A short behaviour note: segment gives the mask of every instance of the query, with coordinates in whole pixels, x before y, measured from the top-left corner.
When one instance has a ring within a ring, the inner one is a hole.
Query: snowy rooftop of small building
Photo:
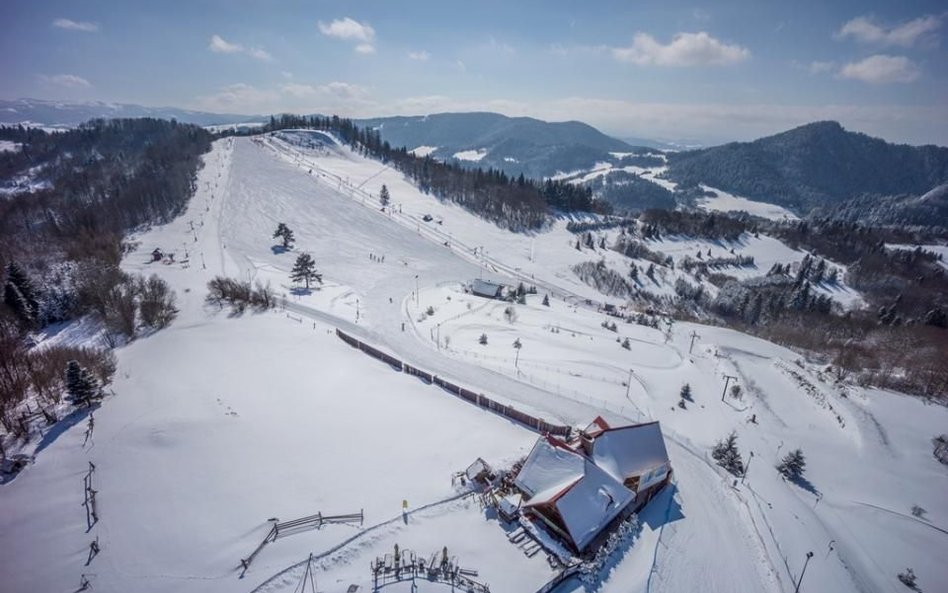
[[[498,282],[479,279],[474,279],[471,284],[472,291],[476,293],[485,294],[496,294],[504,285]]]

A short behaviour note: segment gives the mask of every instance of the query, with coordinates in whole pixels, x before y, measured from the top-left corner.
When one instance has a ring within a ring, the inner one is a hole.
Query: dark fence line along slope
[[[397,370],[419,378],[429,384],[435,384],[447,391],[475,405],[517,422],[539,433],[566,436],[570,435],[571,427],[553,424],[496,401],[484,395],[459,386],[435,375],[402,362],[394,357],[371,346],[343,332],[337,328],[336,335],[349,345],[388,364]]]

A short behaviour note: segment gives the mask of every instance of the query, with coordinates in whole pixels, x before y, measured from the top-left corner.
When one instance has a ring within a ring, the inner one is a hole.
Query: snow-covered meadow
[[[502,466],[527,453],[537,435],[363,355],[332,335],[338,327],[413,364],[553,421],[584,425],[598,413],[619,422],[660,419],[677,482],[642,513],[642,532],[610,565],[598,590],[607,593],[649,591],[792,592],[807,552],[813,552],[801,591],[900,591],[896,573],[913,566],[923,591],[948,589],[942,550],[948,537],[948,471],[931,455],[931,438],[946,431],[948,411],[908,396],[849,385],[789,350],[731,330],[678,322],[655,329],[623,322],[582,304],[584,299],[607,300],[569,271],[574,264],[594,258],[628,266],[617,252],[577,252],[563,220],[541,233],[515,235],[418,191],[397,172],[323,138],[309,150],[285,136],[215,142],[187,212],[173,222],[133,237],[140,245],[122,264],[129,271],[160,274],[177,291],[180,315],[170,328],[119,349],[115,393],[95,413],[94,438],[83,445],[85,418],[48,437],[34,464],[0,490],[3,591],[76,590],[84,573],[95,591],[253,591],[293,591],[303,572],[297,563],[359,535],[352,543],[316,560],[319,591],[371,590],[369,562],[396,544],[426,554],[447,547],[497,592],[535,591],[554,574],[541,554],[528,559],[470,499],[456,500],[450,476],[479,456]],[[204,303],[207,280],[218,274],[272,283],[286,309],[235,316]],[[241,580],[239,564],[267,534],[269,518],[356,512],[365,510],[365,526],[332,525],[279,539],[264,548]],[[523,306],[487,300],[463,292],[461,284],[479,276],[539,286]],[[709,448],[734,429],[750,469],[745,481],[736,480],[711,462]],[[313,254],[325,284],[308,294],[292,290],[287,277],[297,251]],[[743,242],[763,274],[769,261],[786,263],[804,255],[762,236]],[[807,457],[806,484],[788,483],[773,468],[785,452],[799,446]],[[83,477],[92,460],[101,520],[88,530],[83,509]],[[278,221],[290,224],[298,238],[293,252],[281,252],[271,235]],[[665,238],[656,250],[731,249]],[[176,252],[176,264],[147,263],[153,248]],[[725,376],[736,377],[743,397],[721,399]],[[395,206],[382,213],[376,198],[385,183]],[[688,382],[695,402],[678,408],[680,387]],[[89,543],[98,537],[102,551],[86,565]],[[403,499],[414,512],[402,517]],[[913,517],[913,504],[927,512]]]

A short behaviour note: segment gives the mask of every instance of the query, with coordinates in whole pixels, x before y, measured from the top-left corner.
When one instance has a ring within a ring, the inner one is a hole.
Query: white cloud
[[[68,88],[88,88],[92,86],[88,80],[79,76],[71,74],[59,74],[55,75],[39,75],[39,79],[45,83]]]
[[[748,49],[735,44],[728,44],[716,39],[705,32],[691,33],[677,33],[670,43],[663,45],[648,33],[635,33],[631,47],[613,48],[613,56],[618,60],[639,65],[649,65],[683,67],[688,66],[717,66],[734,64],[745,60],[751,55]]]
[[[937,37],[933,34],[942,26],[942,16],[928,15],[894,26],[879,25],[871,17],[865,16],[856,17],[843,25],[836,35],[839,38],[851,37],[861,42],[889,46],[911,47],[923,43],[937,43]]]
[[[241,113],[249,113],[260,110],[271,110],[273,106],[277,104],[280,98],[280,94],[274,90],[260,89],[245,83],[236,83],[222,88],[217,92],[211,95],[197,97],[197,107],[204,110]]]
[[[860,61],[846,64],[840,69],[839,76],[843,78],[852,79],[874,84],[907,83],[913,82],[919,77],[920,73],[916,65],[910,60],[903,56],[893,56],[880,54],[868,57]]]
[[[318,28],[323,35],[345,41],[356,42],[355,52],[362,54],[370,54],[375,53],[374,40],[375,42],[375,30],[367,23],[361,23],[349,17],[334,20],[327,24],[321,21],[318,22]]]
[[[421,51],[413,51],[408,53],[408,57],[413,60],[420,61],[427,61],[431,58],[429,52],[423,50]]]
[[[358,99],[366,96],[367,90],[361,86],[349,83],[335,81],[320,87],[320,91],[340,98],[353,99]]]
[[[266,51],[260,48],[253,47],[247,49],[247,55],[261,61],[272,61],[272,56]]]
[[[600,54],[610,49],[604,45],[564,45],[555,43],[548,46],[549,52],[558,56],[589,55]]]
[[[240,45],[227,42],[217,34],[212,36],[209,48],[212,52],[219,53],[240,53],[244,51],[244,48]]]
[[[329,113],[350,114],[357,110],[362,114],[368,114],[379,110],[379,105],[370,99],[368,89],[356,84],[339,81],[335,81],[324,84],[310,84],[293,81],[288,81],[271,87],[258,87],[245,83],[238,83],[226,86],[211,94],[197,97],[192,106],[197,109],[230,113],[272,113],[283,112],[310,113],[314,112]]]
[[[807,70],[812,74],[821,74],[833,71],[835,68],[835,63],[831,61],[813,61],[807,66]]]
[[[245,47],[240,44],[228,42],[215,33],[212,37],[208,47],[213,53],[235,54],[239,53],[244,54],[261,61],[272,61],[272,56],[266,51],[260,48],[254,47]]]
[[[98,32],[99,28],[99,24],[86,21],[76,21],[65,18],[58,18],[52,22],[52,26],[63,29],[86,32]]]
[[[344,99],[363,99],[368,93],[367,89],[359,85],[343,82],[335,81],[324,85],[313,85],[297,83],[288,83],[284,84],[279,87],[281,93],[294,98],[305,98],[330,97]]]

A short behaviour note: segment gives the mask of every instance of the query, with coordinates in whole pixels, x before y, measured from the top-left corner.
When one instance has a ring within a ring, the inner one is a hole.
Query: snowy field
[[[22,148],[22,144],[6,140],[0,140],[0,152],[19,152]]]
[[[487,150],[482,148],[480,149],[473,149],[457,152],[452,155],[454,159],[466,161],[477,162],[483,159],[487,154]]]
[[[470,499],[456,500],[450,477],[479,456],[501,466],[528,452],[537,435],[368,358],[331,334],[338,327],[425,369],[555,422],[584,424],[599,413],[617,422],[658,419],[664,431],[677,482],[642,512],[642,532],[619,554],[595,590],[605,593],[709,591],[791,593],[807,552],[813,552],[801,591],[900,592],[896,574],[912,566],[924,591],[948,590],[943,551],[948,543],[948,471],[933,458],[931,440],[948,426],[948,411],[907,396],[841,384],[788,349],[729,330],[679,322],[659,330],[624,323],[581,305],[583,298],[605,299],[570,273],[572,264],[602,257],[625,266],[619,253],[577,251],[563,221],[542,233],[515,235],[419,192],[398,173],[324,139],[323,147],[304,150],[285,137],[216,141],[187,212],[173,222],[133,237],[140,245],[122,264],[129,271],[160,274],[177,290],[181,313],[171,327],[120,349],[114,392],[95,413],[95,437],[84,445],[85,418],[48,436],[35,464],[0,491],[3,591],[75,591],[86,573],[95,591],[254,591],[294,591],[303,572],[298,562],[315,553],[320,592],[371,591],[368,562],[398,545],[427,555],[446,546],[496,592],[533,592],[554,575],[542,554],[528,559]],[[270,282],[286,300],[286,310],[235,317],[204,304],[207,280],[219,274]],[[238,565],[268,533],[267,518],[365,511],[364,526],[332,525],[279,539],[264,548],[241,580]],[[513,283],[522,279],[540,287],[510,319],[503,304],[464,294],[459,285],[481,275]],[[736,481],[710,461],[709,448],[733,429],[750,468],[746,482]],[[326,284],[309,294],[294,294],[286,277],[297,252],[311,252]],[[763,236],[745,241],[761,267],[804,255]],[[807,456],[806,484],[786,483],[773,468],[783,454],[799,446]],[[89,461],[95,462],[100,521],[87,531],[81,484]],[[281,220],[298,236],[294,250],[283,254],[270,235]],[[736,378],[744,396],[720,400],[725,374]],[[177,254],[174,265],[146,263],[155,246]],[[684,410],[675,405],[683,383],[691,384],[695,401]],[[667,239],[652,249],[694,251],[699,245]],[[381,213],[376,196],[384,182],[395,207]],[[98,536],[102,551],[86,566],[89,543]],[[602,321],[617,321],[617,332],[602,327]],[[911,514],[913,504],[926,510],[920,518]],[[426,583],[422,591],[449,590]],[[407,583],[384,591],[410,591]],[[576,582],[561,590],[583,591]]]
[[[707,211],[734,212],[746,212],[752,215],[773,220],[798,220],[797,216],[783,207],[734,195],[719,189],[700,184],[701,189],[717,195],[699,200],[697,206]],[[575,184],[584,184],[613,172],[620,171],[637,175],[670,191],[677,190],[677,184],[661,177],[667,170],[667,166],[655,167],[643,167],[631,165],[621,166],[608,162],[596,162],[591,168],[566,172],[559,172],[549,178],[553,180],[566,181]],[[611,155],[618,159],[637,153],[612,152]],[[642,156],[648,156],[665,158],[664,154],[648,154]]]
[[[742,211],[752,215],[773,220],[798,220],[797,216],[788,210],[780,206],[737,196],[716,188],[700,185],[702,190],[714,193],[716,197],[701,199],[697,205],[704,210],[712,211],[733,212]]]
[[[948,246],[944,245],[930,244],[920,245],[898,244],[888,244],[885,246],[889,249],[906,250],[915,250],[916,248],[920,248],[924,251],[930,252],[941,256],[941,260],[937,263],[948,270]]]

